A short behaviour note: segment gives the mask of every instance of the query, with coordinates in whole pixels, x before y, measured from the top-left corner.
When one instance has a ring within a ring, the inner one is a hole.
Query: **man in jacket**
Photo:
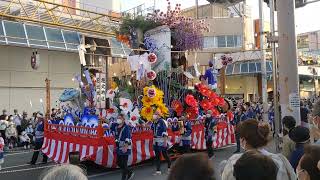
[[[183,130],[180,132],[182,132],[181,137],[181,142],[183,153],[189,153],[191,150],[191,139],[192,129],[191,122],[187,119],[185,117],[181,117],[181,118],[183,122],[183,128],[182,126]]]
[[[122,180],[128,180],[132,179],[134,175],[133,171],[128,168],[128,158],[129,156],[132,152],[132,139],[131,130],[129,126],[125,123],[125,118],[123,114],[119,114],[117,121],[115,124],[113,131],[115,137],[116,145],[117,161],[117,165],[121,168],[122,172]]]
[[[32,159],[30,163],[31,165],[35,165],[36,162],[38,157],[39,153],[41,150],[44,140],[44,121],[43,117],[38,117],[38,122],[36,126],[35,133],[35,142],[34,153],[32,157]],[[43,158],[42,163],[47,163],[48,158],[46,154],[43,153]]]
[[[212,117],[212,111],[210,110],[208,110],[205,121],[205,135],[206,145],[208,153],[208,157],[211,158],[212,158],[214,154],[212,145],[213,143],[213,139],[214,135],[216,132],[216,125],[217,123],[214,117]]]

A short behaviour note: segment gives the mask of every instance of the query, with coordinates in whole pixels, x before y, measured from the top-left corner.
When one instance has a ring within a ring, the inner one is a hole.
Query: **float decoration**
[[[166,117],[169,115],[169,111],[165,104],[163,102],[164,93],[153,85],[152,86],[146,87],[143,90],[143,97],[141,101],[143,106],[140,113],[141,117],[148,121],[152,121],[153,120],[152,117],[155,111],[160,111],[162,115],[162,117]]]

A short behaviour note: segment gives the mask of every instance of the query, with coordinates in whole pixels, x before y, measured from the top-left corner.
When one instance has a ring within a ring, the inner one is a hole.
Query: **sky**
[[[316,2],[316,3],[309,4],[304,7],[296,9],[295,17],[296,19],[296,33],[301,33],[313,31],[320,30],[320,20],[317,18],[320,18],[320,2]],[[121,10],[123,11],[139,5],[144,3],[146,8],[147,7],[153,6],[154,2],[155,4],[157,9],[165,10],[163,9],[165,9],[167,5],[167,1],[165,0],[120,0],[121,2]],[[259,18],[259,11],[258,0],[247,0],[247,4],[251,6],[252,14],[252,18],[255,19]],[[176,3],[180,3],[183,9],[184,8],[190,7],[195,5],[195,0],[171,0],[171,3],[175,5]],[[265,20],[268,21],[269,17],[269,9],[266,4],[264,4]],[[199,5],[205,4],[209,3],[205,0],[199,0]]]

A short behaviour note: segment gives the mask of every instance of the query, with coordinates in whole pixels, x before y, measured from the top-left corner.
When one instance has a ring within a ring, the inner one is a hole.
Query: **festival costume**
[[[212,67],[208,68],[210,69],[207,69],[204,76],[205,80],[209,81],[208,82],[208,86],[212,89],[217,89],[217,81],[216,76],[217,78],[218,71]]]
[[[183,153],[189,153],[190,151],[191,146],[191,142],[192,138],[191,140],[192,129],[191,122],[189,121],[185,121],[184,124],[184,128],[183,126],[184,130],[181,138],[181,143],[183,151]]]
[[[131,145],[132,141],[131,136],[131,130],[129,126],[125,124],[121,127],[118,126],[120,125],[114,126],[114,132],[116,144],[117,161],[117,165],[122,169],[122,180],[127,180],[129,175],[133,173],[128,167],[128,158],[131,153],[131,149],[132,149]],[[123,150],[126,148],[127,145],[127,150]]]
[[[35,142],[34,153],[31,160],[30,164],[34,165],[36,163],[39,153],[41,150],[44,140],[44,124],[43,122],[39,122],[36,127],[35,136]],[[46,154],[43,153],[43,158],[42,162],[45,163],[47,163],[48,158]]]
[[[211,158],[214,154],[212,145],[213,143],[213,139],[215,132],[215,128],[217,124],[216,120],[212,117],[206,117],[205,122],[205,135],[206,145],[208,153],[209,158]]]
[[[164,158],[165,158],[168,164],[168,168],[170,168],[171,164],[171,161],[168,155],[168,151],[167,137],[168,139],[167,127],[163,119],[161,118],[154,123],[152,127],[154,134],[153,143],[153,147],[155,152],[156,170],[158,172],[160,171],[160,167],[161,155],[162,154]]]

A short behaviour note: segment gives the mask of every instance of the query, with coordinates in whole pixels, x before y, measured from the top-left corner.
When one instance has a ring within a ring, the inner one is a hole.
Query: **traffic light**
[[[295,7],[298,8],[302,7],[306,5],[307,0],[295,0]],[[264,0],[264,2],[268,4],[269,7],[269,4],[270,0]],[[275,2],[278,0],[274,0],[274,5],[276,10],[277,9],[276,6],[277,3]]]

